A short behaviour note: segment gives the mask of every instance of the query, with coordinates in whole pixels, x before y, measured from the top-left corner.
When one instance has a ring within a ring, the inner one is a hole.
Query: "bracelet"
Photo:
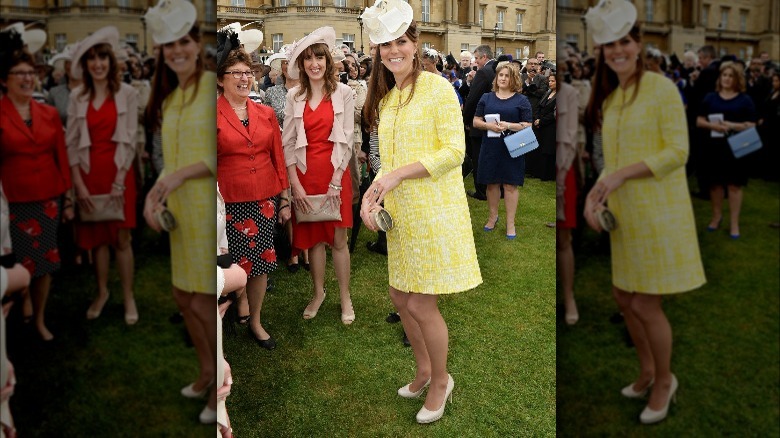
[[[342,186],[338,186],[333,184],[334,183],[329,183],[329,188],[339,191],[343,190],[342,189]]]
[[[289,200],[289,198],[285,197],[281,197],[280,195],[280,200],[290,201]]]
[[[112,187],[117,189],[118,190],[122,191],[126,190],[126,187],[124,185],[120,185],[120,184],[114,182],[113,184],[112,182]]]
[[[280,206],[278,209],[279,212],[281,212],[281,210],[285,208],[289,208],[291,206],[288,204],[287,204]]]

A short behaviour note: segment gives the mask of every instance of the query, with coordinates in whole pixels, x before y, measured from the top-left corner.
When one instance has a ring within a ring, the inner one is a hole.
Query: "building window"
[[[430,11],[431,7],[430,0],[422,0],[422,4],[421,15],[422,22],[430,22]]]
[[[429,42],[423,42],[422,47],[422,49],[430,49],[432,48],[432,44]]]
[[[289,4],[289,0],[278,0],[278,6],[281,7],[287,7]]]
[[[721,17],[719,27],[722,29],[726,29],[728,25],[729,8],[722,8],[721,11]]]
[[[60,3],[60,7],[70,7],[72,4],[72,0],[61,0]]]
[[[702,9],[701,22],[701,23],[705,28],[708,27],[708,21],[710,6],[708,5],[704,5]]]
[[[305,0],[305,6],[320,6],[320,0]]]
[[[461,43],[461,52],[466,51],[470,51],[470,48],[468,43]]]
[[[335,0],[334,2],[334,6],[343,8],[347,7],[347,1],[345,0]]]
[[[518,48],[517,47],[516,52],[514,58],[515,59],[522,59],[522,49]]]
[[[748,12],[747,10],[740,10],[740,31],[742,32],[746,32],[747,28],[747,24]]]
[[[67,44],[67,35],[63,33],[57,33],[59,34],[55,34],[55,48],[57,52],[61,52],[63,51]]]
[[[742,49],[739,49],[739,53],[738,58],[741,59],[746,59],[746,52],[744,48],[740,48]]]
[[[574,45],[578,45],[579,43],[579,34],[573,33],[569,33],[565,35],[565,41],[568,43],[573,43]]]
[[[137,48],[138,38],[138,34],[130,33],[132,34],[126,34],[125,38],[125,42],[135,48]]]
[[[686,52],[692,50],[693,50],[693,44],[688,42],[684,44],[684,52]]]
[[[503,30],[504,28],[504,22],[505,10],[501,9],[497,9],[497,26],[499,30]]]
[[[231,0],[231,6],[240,7],[245,7],[246,5],[246,0]]]
[[[205,7],[204,10],[204,16],[205,22],[210,23],[215,23],[216,21],[215,6],[216,8],[215,2],[207,1],[203,3]]]
[[[495,56],[497,57],[503,54],[504,52],[504,48],[502,47],[497,47]]]
[[[21,7],[29,7],[29,1],[27,0],[14,0],[14,6]]]
[[[479,25],[481,28],[484,28],[484,20],[485,10],[484,8],[480,8],[479,11],[479,15],[478,19]]]
[[[102,6],[104,5],[103,0],[88,0],[87,3],[88,6]]]
[[[283,34],[274,34],[272,35],[273,47],[273,52],[277,52],[282,48],[283,44]]]
[[[121,8],[129,8],[130,6],[130,0],[117,0],[117,6]]]
[[[522,32],[523,24],[523,19],[524,13],[522,12],[517,12],[516,15],[516,32]]]
[[[652,22],[654,17],[654,1],[652,0],[645,0],[645,10],[646,20],[644,21],[651,22]]]
[[[355,34],[349,34],[345,33],[343,34],[342,35],[342,42],[343,44],[347,44],[353,51],[354,49]]]

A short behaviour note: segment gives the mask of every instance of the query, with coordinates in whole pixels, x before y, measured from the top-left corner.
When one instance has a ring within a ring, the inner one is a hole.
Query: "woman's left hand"
[[[608,195],[624,184],[624,180],[616,172],[602,178],[598,181],[596,183],[588,194],[588,198],[593,200],[596,204],[606,204]]]
[[[395,172],[391,172],[381,177],[373,182],[364,195],[364,202],[368,202],[369,206],[381,204],[387,194],[400,184],[401,180],[393,174]]]
[[[184,181],[177,176],[177,171],[158,180],[149,192],[152,200],[161,204],[165,202],[168,196],[180,186],[181,186]]]

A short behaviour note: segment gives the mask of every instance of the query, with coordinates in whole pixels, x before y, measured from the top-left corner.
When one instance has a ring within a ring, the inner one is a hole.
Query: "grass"
[[[626,346],[624,325],[609,323],[609,317],[618,311],[610,293],[611,283],[608,244],[589,230],[583,233],[576,257],[575,291],[580,317],[578,325],[567,327],[558,317],[557,356],[557,404],[559,436],[780,436],[780,327],[778,323],[780,280],[780,252],[777,229],[768,227],[768,223],[780,220],[779,183],[754,180],[746,187],[740,225],[742,237],[738,240],[730,240],[727,220],[718,232],[706,232],[710,217],[710,201],[693,200],[701,252],[707,278],[707,284],[696,291],[666,298],[663,306],[672,326],[674,339],[672,368],[679,380],[678,403],[671,408],[669,417],[659,425],[647,427],[639,425],[638,416],[647,401],[624,399],[618,391],[638,375],[638,364],[634,350]]]
[[[8,322],[8,351],[15,368],[18,383],[10,404],[21,437],[73,437],[96,436],[127,437],[149,436],[166,437],[213,437],[214,427],[200,425],[196,419],[206,401],[184,399],[178,391],[199,374],[194,349],[185,347],[183,325],[172,325],[167,318],[177,310],[170,288],[170,258],[156,246],[155,233],[149,232],[142,237],[136,256],[135,290],[140,319],[134,327],[125,326],[118,274],[112,268],[109,285],[112,294],[100,318],[89,322],[84,315],[96,291],[96,281],[91,269],[78,267],[65,268],[56,275],[47,308],[47,324],[56,337],[51,343],[43,343],[31,327],[21,323],[20,308],[14,308]]]
[[[386,257],[367,251],[364,244],[376,236],[363,227],[352,260],[351,292],[357,319],[349,328],[341,324],[336,281],[329,258],[325,286],[331,291],[315,319],[306,322],[300,317],[311,295],[311,281],[306,270],[292,275],[282,268],[272,275],[276,288],[266,296],[263,311],[263,325],[278,341],[277,349],[269,352],[258,347],[242,329],[235,337],[225,336],[225,351],[233,371],[234,385],[227,405],[235,433],[242,437],[335,435],[344,436],[553,436],[555,432],[555,257],[555,231],[542,225],[554,218],[554,183],[529,179],[521,190],[517,240],[506,241],[504,220],[492,234],[481,230],[487,215],[487,203],[469,199],[473,229],[484,284],[472,291],[440,298],[440,308],[449,327],[450,346],[449,369],[455,380],[454,401],[440,421],[426,426],[417,425],[414,418],[423,401],[402,399],[394,392],[414,376],[413,352],[401,344],[401,324],[387,324],[384,319],[393,308],[387,295]]]

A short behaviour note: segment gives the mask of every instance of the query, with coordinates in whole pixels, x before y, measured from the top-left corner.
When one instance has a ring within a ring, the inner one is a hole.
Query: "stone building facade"
[[[666,53],[682,55],[686,50],[695,50],[704,45],[713,45],[720,54],[733,54],[743,59],[758,56],[759,52],[766,51],[774,61],[780,58],[780,0],[633,0],[638,12],[638,18],[643,24],[643,37],[645,45],[656,47]],[[589,34],[587,42],[585,24],[582,18],[588,7],[596,4],[597,0],[558,0],[558,40],[576,43],[580,49],[592,50],[592,41]]]
[[[465,49],[472,50],[480,44],[487,44],[501,52],[522,58],[525,52],[532,55],[539,50],[544,51],[550,59],[555,52],[556,29],[555,0],[410,0],[421,33],[420,40],[421,46],[432,47],[438,51],[455,55]],[[251,23],[264,32],[264,44],[268,50],[277,50],[319,27],[327,25],[334,27],[339,44],[346,43],[358,51],[369,52],[369,38],[358,19],[363,10],[375,2],[369,0],[217,0],[218,27],[237,21],[243,24]]]

